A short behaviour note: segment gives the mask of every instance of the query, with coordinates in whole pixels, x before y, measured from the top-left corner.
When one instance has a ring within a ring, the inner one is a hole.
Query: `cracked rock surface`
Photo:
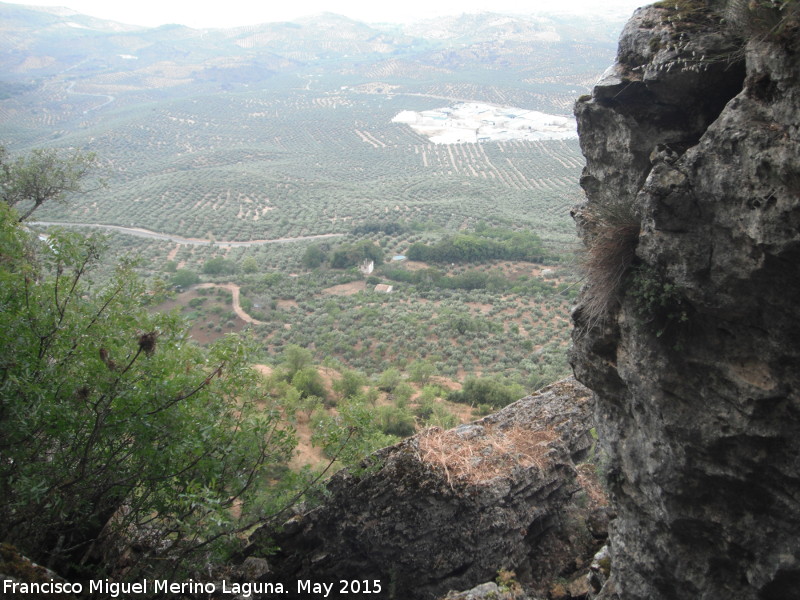
[[[587,527],[590,505],[578,516],[571,503],[584,481],[575,464],[585,459],[593,445],[590,392],[572,378],[552,385],[478,421],[446,431],[431,428],[369,457],[366,472],[339,471],[327,484],[329,495],[322,505],[291,518],[280,531],[262,530],[252,536],[251,553],[257,553],[260,540],[270,537],[280,552],[270,557],[270,581],[338,581],[342,579],[381,580],[384,593],[376,597],[428,600],[494,580],[501,569],[514,571],[518,580],[528,586],[545,588],[549,580],[566,568],[576,569],[576,555],[585,557],[586,569],[599,544]]]
[[[778,41],[761,37],[739,46],[711,17],[676,29],[667,10],[649,7],[638,11],[623,32],[617,63],[576,108],[582,148],[588,162],[581,181],[588,200],[574,212],[583,238],[589,245],[598,225],[591,209],[620,199],[632,203],[642,222],[633,262],[615,303],[604,318],[588,322],[585,291],[574,313],[576,328],[572,360],[577,378],[596,392],[596,421],[601,443],[609,457],[608,481],[617,517],[611,528],[611,576],[598,597],[629,599],[779,600],[797,597],[800,586],[800,114],[800,56],[797,33]],[[644,297],[642,281],[658,294]]]

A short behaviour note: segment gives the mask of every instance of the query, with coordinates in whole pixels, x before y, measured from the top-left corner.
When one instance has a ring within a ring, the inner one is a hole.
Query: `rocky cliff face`
[[[618,517],[611,528],[612,576],[599,597],[630,599],[785,599],[798,597],[800,586],[800,230],[800,37],[796,24],[783,22],[780,34],[762,32],[746,42],[726,33],[717,16],[702,9],[690,15],[675,10],[652,7],[638,10],[622,34],[617,63],[596,86],[590,98],[583,98],[575,105],[582,147],[588,161],[581,181],[588,199],[574,214],[590,252],[605,252],[597,243],[612,226],[616,213],[606,207],[627,204],[640,225],[628,242],[611,257],[624,262],[624,275],[613,281],[593,280],[576,308],[573,359],[576,377],[596,392],[596,419],[601,441],[609,457],[608,480]]]
[[[372,597],[427,600],[495,579],[501,569],[516,571],[515,579],[535,588],[547,588],[553,578],[587,567],[599,539],[607,534],[601,520],[604,510],[580,488],[588,488],[586,470],[576,469],[576,462],[585,458],[593,446],[590,393],[573,379],[555,384],[484,419],[447,431],[431,429],[372,455],[365,472],[340,471],[327,484],[329,495],[321,506],[290,519],[280,531],[264,530],[253,535],[251,553],[258,553],[259,540],[268,539],[281,549],[269,558],[271,570],[265,577],[270,581],[296,581],[381,580],[382,592]],[[577,496],[584,496],[580,510],[572,501]]]

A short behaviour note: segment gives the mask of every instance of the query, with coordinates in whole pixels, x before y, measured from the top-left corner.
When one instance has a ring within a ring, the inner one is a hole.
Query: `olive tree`
[[[4,147],[0,147],[0,195],[5,203],[20,210],[18,221],[25,220],[46,201],[63,201],[68,194],[85,192],[85,180],[96,164],[96,155],[78,150],[68,154],[62,153],[54,149],[35,149],[28,154],[12,159]]]

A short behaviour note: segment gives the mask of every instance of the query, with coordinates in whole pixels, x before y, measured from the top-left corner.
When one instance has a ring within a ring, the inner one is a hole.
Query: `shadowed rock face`
[[[800,127],[800,58],[797,41],[750,41],[742,53],[710,20],[684,30],[679,51],[664,49],[663,41],[675,34],[662,9],[639,10],[623,32],[617,65],[575,109],[587,164],[582,181],[588,200],[575,214],[587,243],[593,234],[592,205],[608,203],[620,195],[634,203],[642,223],[634,264],[619,300],[604,320],[588,323],[583,297],[574,314],[576,329],[572,358],[577,378],[596,392],[596,421],[602,444],[610,458],[608,479],[618,517],[611,528],[612,577],[599,597],[631,599],[783,599],[796,597],[800,588]],[[637,290],[635,280],[649,279],[661,293],[647,300]],[[693,56],[718,57],[694,68]]]
[[[295,580],[334,581],[344,579],[381,580],[383,591],[378,598],[431,599],[496,578],[499,569],[515,570],[519,581],[542,583],[570,565],[574,571],[576,553],[590,558],[595,543],[584,526],[585,537],[571,539],[561,516],[581,484],[574,462],[584,458],[592,446],[590,393],[573,379],[553,385],[479,421],[447,431],[432,429],[376,453],[367,461],[373,468],[359,474],[341,470],[328,484],[330,495],[322,505],[287,522],[281,532],[262,530],[252,537],[254,553],[260,540],[270,536],[280,551],[269,559],[272,570],[267,577],[270,581],[289,581],[293,590]]]

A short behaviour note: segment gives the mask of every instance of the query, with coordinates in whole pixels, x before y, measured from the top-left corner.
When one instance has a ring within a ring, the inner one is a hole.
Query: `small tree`
[[[184,268],[177,270],[170,280],[171,284],[178,287],[186,288],[199,282],[200,280],[199,276],[194,271]]]
[[[96,164],[95,155],[77,150],[65,156],[53,149],[36,149],[26,156],[11,159],[5,148],[0,146],[0,194],[4,202],[11,207],[17,207],[21,211],[18,217],[19,222],[25,220],[44,203],[51,201],[63,201],[69,194],[84,192],[84,180]]]
[[[430,380],[432,376],[436,374],[436,366],[425,360],[416,360],[409,366],[408,371],[410,380],[416,383],[423,385],[427,384]]]
[[[327,258],[327,254],[321,245],[312,245],[307,248],[303,255],[302,262],[305,267],[312,269],[319,267]]]
[[[249,274],[255,273],[258,271],[259,267],[257,260],[252,256],[248,256],[243,259],[241,266],[243,272]]]
[[[378,378],[377,385],[381,391],[392,392],[395,388],[402,380],[402,374],[396,367],[390,367],[383,372]]]
[[[326,398],[326,393],[322,379],[317,370],[312,367],[306,367],[296,371],[291,380],[291,385],[301,393],[302,397],[315,396],[321,398]]]
[[[333,391],[339,395],[340,399],[344,399],[350,397],[355,396],[360,393],[362,388],[366,383],[366,378],[361,374],[353,370],[345,369],[341,374],[340,378],[332,383]]]
[[[295,344],[289,344],[284,349],[281,355],[282,360],[281,365],[285,373],[285,378],[290,382],[295,374],[302,369],[309,367],[313,364],[313,354],[307,349]]]
[[[212,275],[223,274],[232,274],[236,272],[237,268],[235,263],[231,260],[220,257],[216,257],[206,261],[203,266],[203,273]]]

